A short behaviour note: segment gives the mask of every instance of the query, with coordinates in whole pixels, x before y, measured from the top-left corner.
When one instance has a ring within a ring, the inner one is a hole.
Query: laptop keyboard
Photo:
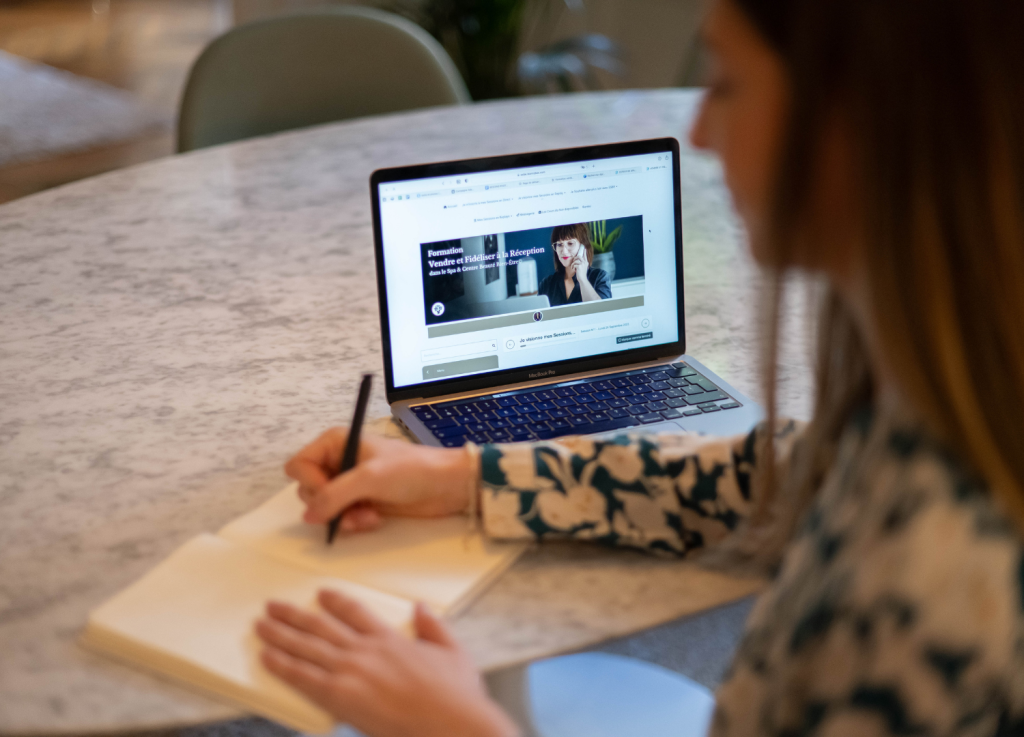
[[[565,435],[602,433],[670,420],[733,409],[743,406],[686,363],[678,362],[670,365],[656,366],[569,382],[438,403],[413,406],[411,410],[446,447],[460,447],[467,441],[480,443],[546,440]]]

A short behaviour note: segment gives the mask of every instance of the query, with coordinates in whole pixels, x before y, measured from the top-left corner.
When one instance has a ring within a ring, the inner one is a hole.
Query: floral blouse
[[[1024,735],[1024,555],[1020,537],[995,507],[986,489],[917,425],[893,416],[854,419],[840,441],[834,464],[786,552],[772,584],[753,609],[730,671],[717,693],[712,735],[820,735],[829,737],[891,735]],[[758,471],[757,450],[766,431],[762,425],[748,436],[729,439],[626,436],[604,441],[573,437],[557,443],[483,446],[481,457],[483,484],[481,515],[488,534],[502,538],[571,537],[680,555],[724,539],[752,509],[752,479]],[[776,436],[780,459],[799,438],[800,428],[789,423]]]

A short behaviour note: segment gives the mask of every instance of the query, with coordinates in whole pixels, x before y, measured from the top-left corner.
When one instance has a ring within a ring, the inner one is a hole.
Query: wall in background
[[[191,64],[209,41],[232,26],[234,18],[231,0],[0,0],[0,49],[14,55],[117,87],[132,94],[139,103],[166,117],[167,128],[115,144],[75,151],[54,157],[34,158],[0,168],[0,203],[103,172],[169,155],[175,150],[171,123],[176,117],[179,94]],[[4,100],[4,105],[20,107],[19,120],[33,109],[27,99]],[[38,126],[48,126],[51,106],[41,108]],[[0,110],[0,123],[4,117],[4,110]]]
[[[625,51],[628,70],[622,78],[599,72],[600,81],[609,89],[640,88],[655,88],[698,84],[694,41],[707,0],[584,0],[586,13],[561,12],[557,23],[549,27],[528,24],[522,43],[524,50],[540,48],[558,39],[585,33],[601,33],[617,41]],[[355,4],[381,6],[382,0],[233,0],[236,22],[243,22],[302,8],[321,7],[327,4]]]
[[[621,236],[615,244],[612,251],[615,258],[616,280],[633,278],[645,276],[644,259],[644,251],[645,247],[643,223],[641,216],[607,220],[607,231],[610,232],[621,225],[623,229]]]
[[[106,83],[131,92],[142,103],[162,112],[169,122],[174,119],[182,85],[192,63],[206,44],[233,24],[299,9],[333,3],[380,5],[387,0],[0,0],[0,50]],[[526,30],[522,50],[537,50],[555,40],[587,32],[602,33],[617,40],[626,51],[628,67],[622,78],[597,75],[608,89],[638,87],[653,88],[695,83],[693,68],[695,31],[707,0],[583,0],[587,9],[585,16],[563,11],[556,23],[535,23]],[[88,176],[173,153],[173,133],[169,129],[119,144],[11,165],[0,169],[0,203]],[[548,0],[556,6],[561,0]]]

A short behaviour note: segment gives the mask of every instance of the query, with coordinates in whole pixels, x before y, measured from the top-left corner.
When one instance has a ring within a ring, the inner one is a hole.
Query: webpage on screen
[[[507,369],[540,366],[553,361],[597,355],[677,341],[676,255],[671,155],[662,153],[386,184],[380,187],[382,231],[395,387]]]

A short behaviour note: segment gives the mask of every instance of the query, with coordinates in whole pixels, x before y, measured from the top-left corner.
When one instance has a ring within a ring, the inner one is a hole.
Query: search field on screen
[[[497,351],[498,341],[495,339],[442,347],[431,348],[421,351],[421,360],[425,363],[452,358],[482,354]]]

